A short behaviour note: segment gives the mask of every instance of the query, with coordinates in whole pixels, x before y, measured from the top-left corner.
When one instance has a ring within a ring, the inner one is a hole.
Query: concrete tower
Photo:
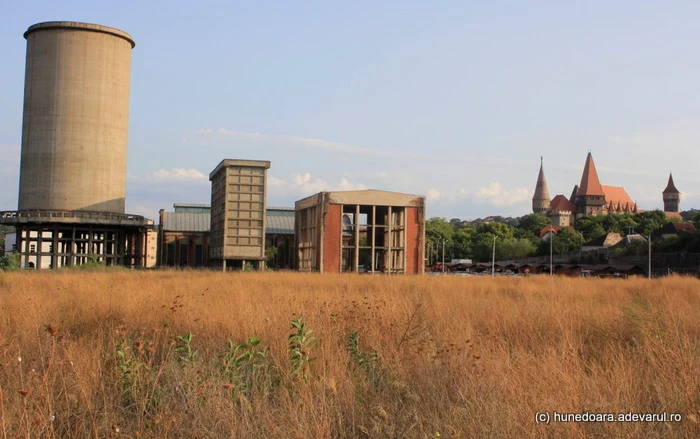
[[[267,171],[270,167],[270,161],[242,160],[224,159],[210,174],[209,178],[212,183],[211,200],[210,253],[211,263],[225,271],[227,267],[237,269],[244,268],[247,262],[256,262],[259,269],[264,268],[265,254],[266,209],[267,193]]]
[[[24,34],[27,44],[20,180],[18,210],[81,210],[124,214],[125,208],[127,139],[130,78],[131,51],[135,44],[130,35],[120,30],[100,25],[72,22],[46,22],[31,26]]]
[[[675,186],[673,181],[672,174],[670,174],[667,186],[663,192],[664,212],[679,212],[680,194],[678,190]]]
[[[151,258],[148,254],[148,241],[154,222],[141,216],[125,214],[126,165],[131,53],[135,43],[127,33],[105,26],[73,22],[46,22],[33,25],[24,33],[27,47],[18,211],[0,212],[0,224],[15,227],[20,266],[29,269],[57,268],[84,264],[94,261],[110,266],[144,267]]]
[[[550,203],[551,203],[546,180],[543,170],[543,159],[541,156],[541,164],[534,194],[532,200],[532,207],[535,214],[546,215],[550,208]]]

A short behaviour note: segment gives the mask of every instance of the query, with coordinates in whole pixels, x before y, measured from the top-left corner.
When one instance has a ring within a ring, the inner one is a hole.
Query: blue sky
[[[91,22],[123,29],[134,37],[129,135],[127,211],[156,218],[159,208],[171,209],[174,202],[209,203],[209,173],[223,158],[270,160],[268,205],[286,205],[318,191],[372,188],[427,195],[429,216],[473,218],[489,215],[517,216],[529,213],[541,155],[551,194],[568,194],[579,180],[588,150],[592,151],[603,185],[622,185],[642,209],[662,208],[661,195],[671,170],[682,196],[681,209],[700,208],[700,59],[697,55],[699,2],[589,1],[579,5],[558,1],[424,2],[208,2],[131,2],[36,1],[3,3],[0,35],[0,210],[16,209],[26,42],[21,34],[36,22],[60,20]]]

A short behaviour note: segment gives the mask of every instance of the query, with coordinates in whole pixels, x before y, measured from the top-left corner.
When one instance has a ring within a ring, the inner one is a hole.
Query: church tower
[[[546,180],[543,170],[543,159],[541,156],[541,164],[534,194],[532,200],[532,204],[533,212],[540,215],[546,215],[550,208],[550,201],[551,203]]]
[[[675,186],[673,181],[672,174],[670,174],[667,186],[663,192],[664,212],[679,212],[680,193]]]
[[[605,194],[599,179],[595,165],[592,158],[592,155],[589,151],[586,161],[580,184],[575,197],[576,219],[585,216],[602,214],[606,212],[606,207]]]

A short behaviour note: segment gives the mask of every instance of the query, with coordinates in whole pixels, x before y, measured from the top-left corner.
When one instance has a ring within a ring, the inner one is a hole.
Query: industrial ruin
[[[136,44],[130,35],[120,30],[100,25],[71,22],[47,22],[31,26],[24,34],[27,46],[18,210],[0,212],[0,223],[16,227],[16,249],[20,256],[20,265],[25,268],[55,268],[95,261],[109,265],[143,267],[155,263],[155,255],[148,256],[147,233],[154,224],[143,216],[125,214],[126,169],[131,53]]]

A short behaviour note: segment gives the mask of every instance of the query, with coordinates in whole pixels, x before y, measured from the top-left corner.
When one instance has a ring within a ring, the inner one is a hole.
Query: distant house
[[[652,232],[651,236],[653,241],[660,240],[664,240],[670,238],[677,237],[683,235],[693,235],[697,233],[695,226],[691,223],[686,223],[670,222]]]
[[[629,234],[622,238],[619,242],[613,246],[617,248],[623,247],[627,247],[631,245],[636,245],[642,243],[647,243],[647,239],[643,236],[639,234]]]
[[[603,249],[614,246],[620,242],[623,238],[619,233],[611,232],[600,237],[587,242],[582,245],[582,251],[587,251],[599,249]]]

